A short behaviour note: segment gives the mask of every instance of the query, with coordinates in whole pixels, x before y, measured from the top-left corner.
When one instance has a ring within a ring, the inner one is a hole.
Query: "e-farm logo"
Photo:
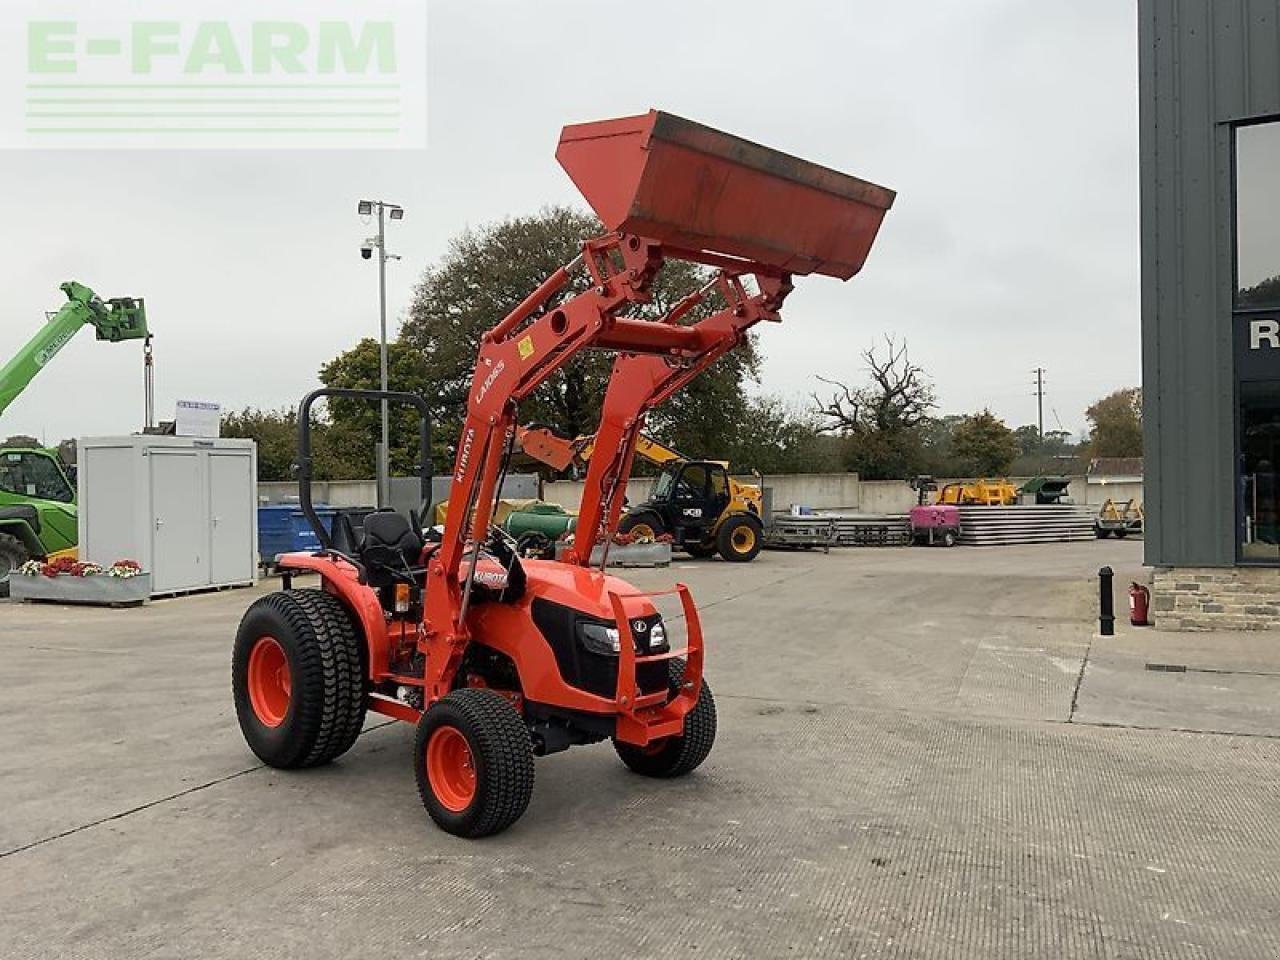
[[[84,18],[65,16],[65,4],[29,5],[19,30],[0,32],[23,41],[22,51],[0,51],[8,65],[25,67],[16,96],[0,93],[0,107],[8,106],[0,134],[6,147],[75,147],[282,148],[424,147],[426,125],[425,0],[374,0],[358,4],[328,0],[267,0],[253,4],[204,1],[173,3],[86,2]],[[236,6],[252,13],[242,18],[225,15]],[[114,19],[103,8],[118,7]]]

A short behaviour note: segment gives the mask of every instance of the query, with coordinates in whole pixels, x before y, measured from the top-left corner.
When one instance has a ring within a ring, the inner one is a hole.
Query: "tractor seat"
[[[388,586],[396,582],[402,582],[406,573],[411,574],[415,580],[419,580],[424,570],[420,564],[425,544],[421,534],[405,516],[391,509],[370,514],[364,519],[362,540],[359,546],[359,557],[366,570],[369,584],[375,587]]]

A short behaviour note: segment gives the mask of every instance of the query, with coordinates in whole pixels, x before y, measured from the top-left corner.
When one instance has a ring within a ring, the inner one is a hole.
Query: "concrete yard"
[[[1102,542],[999,549],[867,549],[808,554],[765,554],[750,566],[679,562],[671,570],[630,572],[639,586],[687,581],[704,613],[721,728],[715,752],[698,772],[679,782],[652,782],[628,773],[606,744],[541,759],[531,809],[509,832],[482,842],[456,840],[433,827],[415,794],[408,726],[372,719],[355,749],[330,767],[298,774],[263,769],[244,746],[228,691],[230,641],[251,590],[160,602],[136,611],[0,605],[0,958],[25,958],[487,957],[1184,958],[1280,957],[1280,639],[1270,636],[1172,635],[1121,627],[1119,638],[1095,639],[1095,571],[1103,562],[1136,573],[1141,543]]]

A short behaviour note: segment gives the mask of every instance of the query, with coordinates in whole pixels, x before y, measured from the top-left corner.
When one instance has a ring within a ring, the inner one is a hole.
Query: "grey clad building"
[[[1158,625],[1171,629],[1280,627],[1280,0],[1140,0],[1142,332],[1146,469],[1146,562],[1156,567],[1153,602]]]

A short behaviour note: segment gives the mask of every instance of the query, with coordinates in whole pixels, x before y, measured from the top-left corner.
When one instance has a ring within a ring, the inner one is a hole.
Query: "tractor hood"
[[[657,610],[647,596],[635,596],[641,591],[626,581],[593,568],[587,568],[557,561],[527,559],[522,561],[527,579],[527,591],[530,596],[542,598],[603,620],[615,620],[610,594],[622,595],[624,611],[629,618],[643,618],[652,616]]]

